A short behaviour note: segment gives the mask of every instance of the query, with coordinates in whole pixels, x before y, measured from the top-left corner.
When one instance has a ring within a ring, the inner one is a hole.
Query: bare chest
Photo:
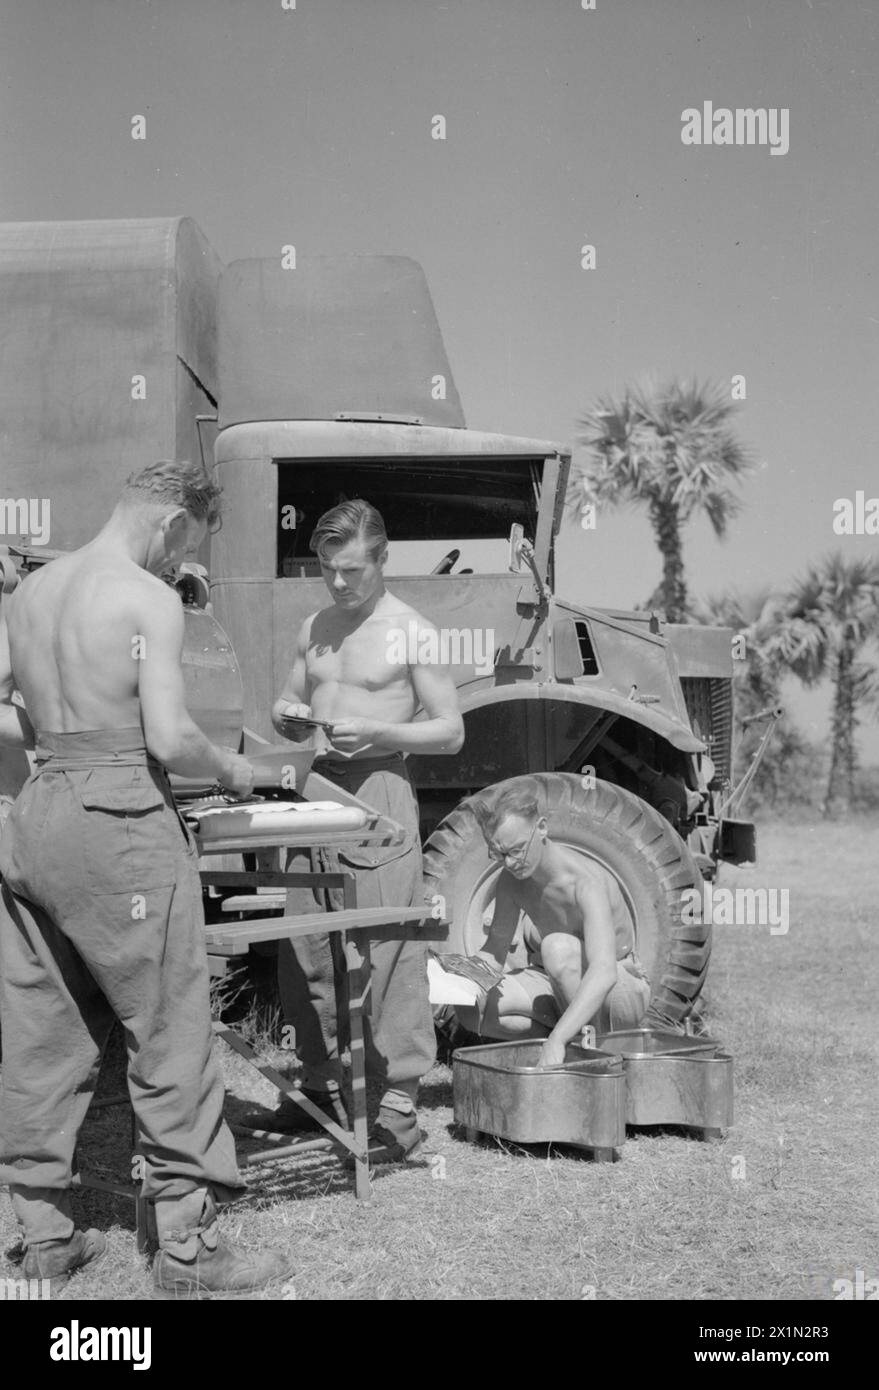
[[[399,685],[409,685],[408,668],[389,659],[390,647],[386,632],[381,627],[338,636],[330,634],[313,636],[306,657],[306,671],[311,688],[330,683],[352,685],[367,690],[376,691]]]
[[[519,886],[520,905],[530,920],[537,934],[541,938],[551,933],[561,932],[583,937],[583,917],[572,893],[555,887],[540,891],[526,882]]]

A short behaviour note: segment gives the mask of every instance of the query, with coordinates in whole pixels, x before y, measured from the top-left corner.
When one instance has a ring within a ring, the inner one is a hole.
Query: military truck
[[[437,625],[438,658],[451,668],[458,689],[467,737],[459,755],[410,758],[421,807],[427,894],[451,920],[448,949],[471,952],[483,942],[500,868],[488,857],[469,802],[523,777],[537,791],[553,838],[569,845],[617,880],[631,914],[639,953],[652,982],[652,1020],[682,1027],[696,1006],[709,963],[710,925],[681,919],[682,894],[713,875],[720,860],[740,863],[754,858],[754,827],[722,816],[732,773],[732,634],[725,630],[664,624],[655,613],[598,608],[556,596],[555,547],[568,493],[570,453],[558,443],[467,429],[422,268],[408,258],[393,256],[296,257],[235,261],[222,271],[197,229],[180,218],[171,223],[54,224],[21,224],[6,236],[30,251],[41,308],[31,327],[45,356],[64,356],[63,378],[43,376],[31,400],[52,396],[47,439],[42,414],[33,408],[15,443],[31,459],[30,473],[16,472],[3,445],[4,487],[53,497],[63,549],[93,533],[100,511],[130,468],[176,449],[205,449],[225,492],[225,521],[205,552],[211,614],[202,609],[193,712],[212,737],[275,740],[268,713],[289,668],[300,623],[329,600],[307,537],[320,514],[343,498],[364,496],[383,512],[391,540],[387,586]],[[144,375],[161,386],[149,429],[128,390],[128,380]],[[19,370],[8,328],[0,330],[0,368]],[[60,275],[62,320],[51,279]],[[0,272],[10,262],[0,234]],[[112,324],[112,347],[102,341],[107,318]],[[239,670],[242,703],[233,707]]]
[[[28,570],[91,539],[110,513],[122,483],[131,472],[159,458],[201,456],[210,464],[216,409],[216,298],[222,263],[196,225],[187,217],[63,222],[0,223],[0,393],[0,595],[11,590]],[[214,741],[237,747],[241,738],[241,680],[231,643],[208,612],[194,603],[186,605],[186,697],[196,719]],[[25,755],[0,748],[0,816],[28,774]]]

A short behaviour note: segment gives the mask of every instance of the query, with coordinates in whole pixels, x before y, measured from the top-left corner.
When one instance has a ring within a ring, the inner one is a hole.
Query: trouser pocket
[[[96,894],[135,892],[174,885],[178,873],[179,851],[173,837],[181,835],[176,814],[168,805],[160,788],[153,785],[137,787],[99,786],[81,788],[80,795],[83,812],[83,864],[85,884],[88,890]]]

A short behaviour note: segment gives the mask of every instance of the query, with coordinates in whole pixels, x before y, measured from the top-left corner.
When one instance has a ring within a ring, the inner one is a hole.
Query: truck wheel
[[[710,924],[681,922],[682,893],[695,888],[701,896],[702,880],[692,854],[668,821],[637,796],[608,782],[596,780],[586,789],[578,775],[563,773],[541,773],[505,780],[477,794],[486,801],[515,786],[532,791],[547,818],[549,838],[581,853],[617,881],[633,921],[637,953],[651,983],[651,999],[645,1024],[678,1027],[692,1012],[706,975],[712,945]],[[424,848],[426,899],[440,894],[451,928],[448,938],[437,950],[471,954],[483,944],[500,868],[488,855],[482,833],[470,806],[475,797],[466,799],[437,826]]]

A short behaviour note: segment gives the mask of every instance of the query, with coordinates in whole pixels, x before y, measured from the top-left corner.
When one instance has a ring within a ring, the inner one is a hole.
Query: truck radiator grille
[[[731,777],[732,765],[732,740],[733,724],[732,681],[727,677],[682,677],[681,682],[685,703],[694,731],[697,735],[708,743],[709,753],[716,766],[718,778],[726,781]]]

